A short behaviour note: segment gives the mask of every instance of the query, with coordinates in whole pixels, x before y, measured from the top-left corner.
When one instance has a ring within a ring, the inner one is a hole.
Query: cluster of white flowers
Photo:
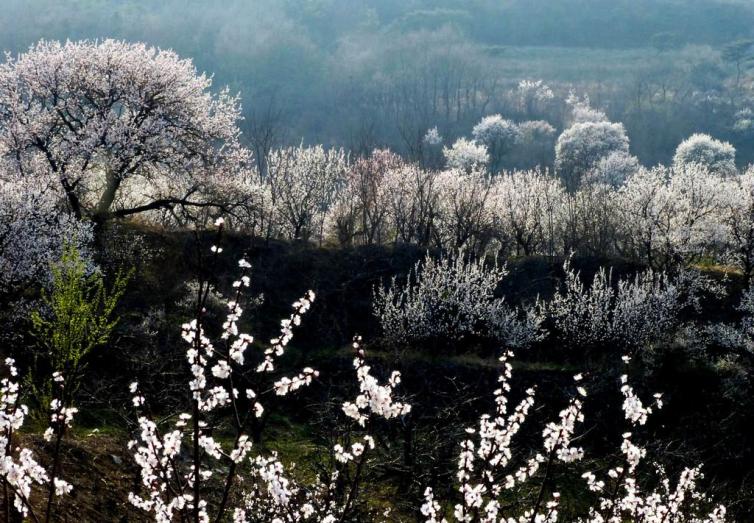
[[[144,413],[138,418],[139,434],[129,444],[139,467],[144,494],[130,493],[129,500],[133,505],[149,513],[158,521],[172,521],[176,515],[192,514],[202,521],[209,521],[209,504],[202,496],[201,482],[209,480],[218,467],[207,466],[205,460],[209,458],[227,463],[226,490],[230,488],[236,477],[236,468],[243,464],[252,449],[252,442],[245,430],[249,422],[262,416],[264,412],[260,396],[250,388],[245,390],[246,407],[234,380],[234,372],[242,368],[247,360],[245,353],[254,339],[241,331],[238,324],[243,312],[239,304],[244,292],[250,285],[250,263],[244,259],[238,262],[242,276],[231,285],[237,295],[227,303],[227,312],[219,342],[214,344],[208,337],[202,324],[202,315],[183,325],[182,337],[188,346],[186,356],[191,372],[190,384],[193,412],[178,414],[171,430],[164,431]],[[293,314],[282,322],[280,335],[272,340],[256,370],[260,375],[273,371],[275,359],[282,355],[293,334],[293,328],[301,324],[301,316],[309,310],[315,295],[311,291],[293,304]],[[235,442],[228,449],[212,436],[211,414],[223,408],[230,409],[236,420]],[[274,382],[270,390],[279,396],[288,394],[310,384],[319,373],[308,367],[292,378],[284,377]],[[141,409],[145,407],[146,400],[139,390],[137,382],[130,385],[134,406]],[[191,445],[192,461],[188,466],[178,458],[186,442]],[[209,283],[199,283],[200,309],[204,310],[204,300],[209,294]],[[227,509],[227,497],[217,509],[221,513]],[[213,246],[211,250],[214,255],[220,254],[221,248]],[[218,227],[224,226],[224,220],[220,219],[215,222]],[[261,466],[262,462],[250,461]]]
[[[555,127],[548,122],[543,120],[531,120],[518,123],[519,141],[519,145],[534,148],[539,148],[539,151],[535,151],[540,159],[549,156],[549,152],[553,149],[556,132]]]
[[[443,147],[443,153],[448,167],[465,170],[477,166],[485,166],[490,160],[487,148],[484,144],[480,144],[465,138],[459,138],[453,143],[451,147]]]
[[[704,508],[710,505],[709,499],[698,490],[697,481],[702,477],[700,467],[684,468],[674,489],[661,466],[656,469],[660,478],[659,486],[652,491],[644,493],[637,476],[637,469],[648,453],[645,449],[633,443],[631,430],[622,435],[621,451],[623,455],[623,463],[608,469],[606,479],[598,480],[594,472],[585,472],[582,476],[591,492],[597,495],[597,503],[590,508],[588,518],[582,521],[590,523],[618,523],[622,521],[664,521],[678,523],[702,522],[709,523],[725,522],[726,510],[724,506],[718,505],[709,512]],[[654,408],[661,409],[663,404],[660,394],[654,394],[653,405],[645,406],[628,383],[628,376],[624,374],[621,378],[621,391],[624,397],[623,407],[624,415],[632,430],[646,423]],[[631,360],[626,356],[623,361],[627,363]]]
[[[77,220],[60,209],[61,201],[60,194],[50,180],[46,181],[40,177],[36,178],[26,178],[15,175],[5,174],[0,166],[0,285],[4,292],[18,291],[20,287],[49,279],[49,269],[52,262],[59,259],[67,241],[75,245],[90,266],[88,244],[92,238],[92,229],[89,224]]]
[[[280,396],[283,396],[295,391],[304,386],[311,384],[312,380],[318,376],[319,372],[309,367],[303,369],[300,374],[292,378],[284,377],[274,383],[275,393]]]
[[[71,484],[59,477],[56,465],[58,457],[54,456],[54,464],[48,471],[36,461],[33,451],[21,446],[16,435],[23,425],[28,412],[27,406],[19,402],[18,370],[13,359],[8,358],[4,362],[8,375],[0,380],[0,478],[13,498],[13,507],[25,518],[30,516],[34,521],[40,521],[42,517],[50,518],[53,509],[51,505],[54,496],[62,496],[70,493],[73,488]],[[67,407],[59,398],[54,398],[50,405],[50,425],[44,432],[45,439],[49,441],[54,435],[61,439],[66,428],[70,427],[77,409],[72,407]],[[48,501],[41,515],[39,506],[32,501],[32,487],[48,485]],[[62,391],[64,384],[63,375],[56,373],[53,381],[58,392]],[[8,518],[11,514],[10,507],[6,507]]]
[[[699,164],[707,168],[711,172],[721,176],[731,176],[737,174],[737,170],[735,162],[735,149],[730,143],[717,140],[706,134],[696,133],[679,144],[674,155],[673,162],[676,167],[691,164]]]
[[[423,140],[426,144],[433,146],[439,145],[442,143],[443,139],[437,127],[436,126],[427,130]]]
[[[542,319],[534,309],[527,308],[523,310],[508,306],[503,298],[497,297],[495,292],[507,272],[505,267],[485,264],[483,259],[473,259],[462,250],[436,261],[428,255],[414,267],[407,277],[407,282],[401,286],[394,277],[390,285],[378,287],[375,291],[373,301],[374,314],[379,320],[386,339],[395,345],[419,341],[436,340],[456,341],[468,336],[477,335],[497,340],[510,347],[525,347],[540,337],[540,326]]]
[[[472,135],[476,143],[483,144],[486,148],[489,154],[491,163],[490,167],[493,171],[497,171],[503,156],[509,152],[520,139],[520,131],[518,125],[514,122],[504,118],[498,114],[483,117],[481,121],[472,128]]]
[[[393,399],[394,390],[400,382],[400,373],[393,372],[385,385],[380,385],[365,362],[365,354],[360,345],[361,338],[357,336],[352,343],[355,352],[354,367],[360,391],[353,400],[344,402],[340,408],[346,417],[356,422],[361,434],[350,434],[348,441],[344,440],[332,445],[333,468],[327,473],[327,481],[310,484],[299,484],[287,474],[295,465],[285,468],[275,452],[268,456],[258,456],[253,459],[251,477],[257,481],[251,489],[244,493],[242,504],[234,510],[234,521],[241,522],[263,520],[287,522],[302,521],[316,521],[334,523],[345,519],[354,506],[360,479],[368,459],[368,451],[376,449],[376,441],[371,432],[374,418],[390,419],[409,414],[412,406]]]
[[[279,336],[270,340],[270,346],[264,352],[264,359],[257,368],[257,372],[272,372],[274,369],[274,359],[283,355],[287,345],[293,337],[293,328],[299,326],[301,322],[301,316],[309,310],[315,298],[315,293],[310,290],[302,297],[292,304],[293,311],[289,318],[281,320],[281,328]],[[305,374],[312,374],[312,372],[308,372]]]
[[[140,471],[143,493],[130,492],[129,501],[158,521],[167,522],[179,518],[206,521],[231,514],[235,522],[263,520],[287,522],[310,520],[336,522],[353,509],[358,484],[346,487],[345,496],[342,478],[358,477],[366,463],[368,451],[376,446],[369,421],[374,417],[390,419],[406,415],[412,410],[409,404],[394,400],[394,390],[400,382],[400,373],[393,372],[385,385],[380,384],[365,361],[358,337],[354,341],[356,378],[359,384],[359,392],[354,399],[343,403],[342,411],[363,433],[354,441],[353,434],[332,447],[333,465],[328,481],[303,486],[290,477],[290,469],[281,462],[276,453],[253,452],[252,440],[244,429],[266,411],[261,403],[263,393],[284,396],[311,384],[320,373],[309,366],[293,377],[283,376],[266,387],[245,390],[245,400],[236,388],[237,376],[251,357],[244,353],[252,341],[251,336],[240,331],[239,323],[242,313],[239,303],[250,282],[249,271],[251,264],[242,259],[239,264],[243,274],[232,286],[236,294],[228,303],[228,310],[219,342],[213,343],[205,332],[201,315],[183,326],[182,336],[188,347],[186,354],[191,373],[188,385],[192,399],[193,411],[177,415],[166,431],[144,413],[138,419],[138,434],[129,444]],[[262,378],[275,370],[275,360],[282,355],[302,317],[310,309],[315,294],[310,291],[294,303],[291,316],[281,321],[280,333],[263,352],[255,374]],[[229,448],[213,436],[213,414],[222,409],[229,410],[236,421],[234,444]],[[134,406],[146,412],[146,399],[136,383],[130,385]],[[212,494],[213,488],[201,486],[219,475],[224,487],[224,494],[219,502]],[[209,295],[208,283],[200,283],[197,295],[204,297]],[[244,478],[242,491],[233,488],[239,478]],[[182,453],[191,455],[189,462],[182,458]],[[212,252],[216,256],[222,250],[216,247]]]
[[[595,183],[606,184],[613,187],[619,187],[623,185],[627,179],[639,171],[640,165],[637,158],[621,150],[613,151],[602,157],[586,175],[582,183]]]
[[[364,427],[371,414],[388,419],[408,414],[412,407],[407,404],[393,401],[392,396],[393,390],[400,382],[400,373],[396,371],[393,372],[388,381],[387,385],[379,385],[377,380],[370,372],[371,368],[364,362],[364,351],[359,347],[360,338],[356,337],[352,345],[356,353],[353,363],[360,389],[360,393],[353,402],[345,402],[342,409],[346,416],[355,420],[360,426]]]
[[[575,396],[560,413],[558,421],[547,424],[542,432],[544,453],[537,452],[514,470],[506,470],[514,457],[512,449],[513,440],[527,418],[534,403],[534,388],[527,389],[525,398],[509,414],[507,397],[511,389],[512,366],[509,360],[514,355],[509,351],[500,358],[503,370],[498,380],[499,384],[494,393],[496,410],[493,415],[483,414],[480,418],[478,430],[467,429],[468,434],[477,436],[478,442],[471,438],[462,441],[458,461],[457,478],[462,501],[455,505],[453,515],[455,520],[467,522],[474,521],[556,521],[560,493],[554,492],[550,501],[545,501],[542,489],[532,507],[523,510],[520,519],[507,519],[501,498],[504,492],[523,484],[537,474],[544,463],[548,471],[555,459],[568,464],[583,458],[583,449],[570,446],[577,424],[583,421],[581,400]],[[421,510],[427,521],[436,521],[441,506],[434,500],[432,489],[425,490],[425,502]],[[579,387],[579,395],[586,395],[584,389]],[[581,381],[581,376],[575,376],[575,382]]]
[[[198,73],[190,60],[180,59],[173,51],[155,48],[139,43],[106,40],[73,42],[41,41],[16,57],[9,56],[0,66],[0,160],[9,172],[23,177],[52,179],[75,215],[101,220],[161,209],[166,210],[196,202],[192,197],[203,191],[213,177],[229,176],[250,167],[250,154],[239,143],[240,100],[225,90],[216,95],[211,94],[211,77]]]
[[[596,123],[608,121],[607,115],[602,111],[592,107],[589,97],[585,95],[580,97],[572,90],[566,100],[566,103],[570,110],[570,114],[569,123],[572,125],[582,123]]]
[[[572,268],[568,259],[563,268],[565,275],[562,289],[558,289],[546,306],[548,316],[564,341],[579,346],[588,346],[613,344],[634,349],[646,349],[670,336],[679,325],[681,311],[695,299],[696,289],[688,285],[686,280],[679,278],[672,279],[664,273],[650,270],[638,273],[631,278],[614,280],[612,270],[599,269],[588,288],[581,280],[580,274]]]
[[[545,486],[556,461],[567,465],[584,458],[584,448],[572,445],[578,424],[584,421],[581,402],[588,396],[580,374],[574,376],[576,394],[559,414],[558,421],[547,423],[543,431],[543,453],[537,452],[512,471],[505,471],[516,457],[511,448],[513,439],[527,418],[534,404],[534,391],[530,388],[521,402],[509,414],[507,396],[510,392],[511,366],[509,359],[513,354],[509,353],[500,358],[504,369],[499,378],[500,385],[494,393],[497,411],[492,415],[481,415],[478,430],[467,429],[468,434],[476,436],[477,443],[470,437],[462,442],[459,454],[457,475],[460,501],[454,505],[453,521],[494,523],[557,522],[559,517],[560,493],[555,491],[545,500]],[[699,467],[684,469],[674,489],[660,467],[660,487],[645,494],[637,477],[637,468],[646,455],[646,450],[632,443],[632,432],[625,432],[622,439],[621,448],[625,463],[608,469],[606,480],[599,480],[594,472],[588,471],[582,475],[588,489],[598,497],[597,502],[585,510],[587,516],[576,520],[585,523],[619,523],[623,521],[661,521],[673,523],[720,523],[725,521],[726,509],[720,505],[707,512],[710,501],[698,488],[697,481],[702,477]],[[662,408],[661,395],[655,394],[652,406],[644,406],[628,383],[626,375],[621,377],[621,391],[624,396],[623,412],[631,427],[644,425],[653,408]],[[432,487],[424,491],[424,502],[420,510],[427,523],[447,522],[443,507],[448,504],[437,502]],[[504,502],[506,492],[536,481],[535,497],[524,502],[509,504]]]
[[[540,110],[548,103],[554,99],[554,94],[551,88],[541,80],[521,80],[517,87],[517,93],[519,101],[520,110],[526,114],[530,115]]]
[[[567,129],[559,136],[555,148],[555,168],[559,175],[564,181],[569,191],[575,191],[581,185],[583,180],[598,164],[605,157],[613,153],[622,153],[627,156],[629,149],[629,141],[622,124],[602,121],[588,121],[575,124]]]

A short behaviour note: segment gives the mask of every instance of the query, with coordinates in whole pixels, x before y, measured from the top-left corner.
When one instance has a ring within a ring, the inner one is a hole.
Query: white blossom
[[[735,162],[735,149],[730,143],[717,140],[706,134],[696,133],[679,144],[673,158],[673,165],[679,168],[685,165],[698,164],[703,166],[713,173],[722,176],[731,176],[737,173]]]
[[[238,142],[240,111],[239,98],[224,90],[215,95],[210,93],[211,77],[197,72],[192,62],[178,57],[173,51],[108,39],[101,41],[59,42],[41,41],[17,57],[9,56],[0,67],[0,151],[4,169],[24,178],[55,179],[59,195],[66,199],[76,217],[92,216],[101,219],[135,214],[144,210],[196,202],[200,187],[212,178],[245,169],[250,162],[250,155]]]
[[[444,141],[436,126],[427,130],[423,140],[426,144],[433,146],[439,145]]]
[[[507,305],[504,299],[495,297],[495,290],[507,273],[505,267],[486,265],[482,259],[472,260],[463,251],[459,251],[455,255],[444,257],[438,261],[427,255],[423,261],[417,263],[404,285],[399,285],[395,278],[388,287],[377,287],[373,300],[374,314],[380,321],[385,338],[396,345],[431,339],[460,340],[469,335],[483,335],[503,342],[512,347],[525,347],[540,338],[540,324],[542,320],[534,309],[519,310]]]
[[[555,163],[556,171],[564,180],[567,188],[571,191],[577,190],[583,177],[603,158],[614,152],[628,154],[629,146],[629,141],[622,124],[606,122],[584,122],[575,124],[564,131],[558,138],[555,151],[556,155]]]
[[[460,138],[455,141],[451,147],[443,147],[443,154],[446,160],[447,166],[451,168],[466,170],[478,165],[485,166],[489,161],[489,155],[486,146],[464,138]]]

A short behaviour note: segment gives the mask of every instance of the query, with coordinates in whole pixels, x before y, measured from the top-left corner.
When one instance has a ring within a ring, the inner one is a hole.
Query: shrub
[[[506,269],[496,264],[488,265],[481,259],[472,260],[461,250],[454,255],[435,260],[429,254],[410,271],[405,285],[399,285],[395,278],[386,286],[376,288],[373,298],[374,314],[380,322],[385,339],[393,345],[442,340],[450,344],[471,336],[478,336],[501,342],[508,347],[526,347],[541,336],[540,329],[541,318],[535,308],[520,310],[509,306],[502,297],[496,297],[496,290],[507,273]]]
[[[553,298],[547,305],[547,312],[561,338],[571,346],[581,347],[602,346],[620,346],[632,351],[649,348],[655,343],[670,337],[681,321],[679,314],[690,298],[684,294],[683,287],[663,273],[650,270],[636,274],[633,278],[613,280],[612,270],[599,269],[589,287],[585,287],[578,272],[572,269],[569,260],[564,265],[565,276],[563,288],[557,290]]]
[[[114,313],[117,304],[124,292],[128,276],[122,273],[117,275],[110,289],[106,288],[103,276],[99,271],[90,271],[74,245],[69,244],[65,248],[61,259],[52,268],[52,291],[43,295],[44,310],[33,312],[31,317],[34,335],[45,350],[45,357],[52,372],[64,374],[67,378],[66,396],[69,401],[78,388],[85,364],[85,358],[93,349],[106,343],[118,321]],[[41,391],[43,395],[49,394],[52,384],[45,382]]]

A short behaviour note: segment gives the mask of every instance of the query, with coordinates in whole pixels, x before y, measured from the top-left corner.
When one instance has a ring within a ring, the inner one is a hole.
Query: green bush
[[[52,268],[52,283],[50,293],[43,292],[43,309],[33,312],[31,317],[33,334],[37,339],[50,372],[43,374],[48,377],[36,388],[37,399],[41,402],[49,396],[51,387],[49,376],[59,371],[65,377],[68,402],[79,387],[85,368],[85,358],[95,348],[106,344],[118,320],[114,313],[117,304],[125,290],[129,275],[119,271],[108,291],[102,274],[98,271],[87,271],[87,265],[74,245],[70,244],[65,247],[62,257]]]

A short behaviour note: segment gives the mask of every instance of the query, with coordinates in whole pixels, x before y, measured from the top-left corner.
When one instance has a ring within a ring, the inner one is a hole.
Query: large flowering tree
[[[90,217],[99,222],[151,210],[178,206],[207,205],[198,195],[213,176],[228,170],[244,168],[250,157],[238,143],[240,110],[238,99],[225,90],[216,95],[210,92],[211,78],[198,72],[190,60],[180,58],[172,51],[113,40],[58,43],[41,41],[16,57],[7,56],[0,68],[0,153],[5,169],[25,177],[54,176],[76,217]],[[123,186],[137,181],[142,187],[140,200],[120,201]]]
[[[504,118],[498,114],[494,114],[483,118],[472,130],[472,134],[476,142],[486,146],[490,157],[490,168],[492,172],[496,172],[501,166],[502,159],[512,148],[519,141],[520,133],[517,125],[512,121]]]
[[[489,161],[489,155],[486,146],[464,138],[460,138],[455,141],[451,147],[443,147],[443,153],[448,168],[454,168],[468,170],[475,166],[482,165],[486,165]]]
[[[674,165],[678,167],[695,163],[700,164],[716,174],[724,176],[731,176],[737,174],[735,159],[735,149],[730,143],[717,140],[706,134],[697,133],[692,135],[678,145],[673,159]]]
[[[632,257],[643,261],[652,267],[666,269],[684,262],[692,262],[707,254],[720,249],[725,240],[726,231],[722,224],[724,210],[728,208],[724,180],[699,164],[681,164],[672,169],[661,167],[640,170],[628,179],[618,192],[613,204],[619,225],[618,235],[622,251]]]
[[[562,133],[557,141],[555,150],[556,156],[556,169],[563,178],[568,189],[573,191],[580,185],[582,177],[586,175],[603,157],[615,152],[628,153],[629,147],[629,141],[622,124],[601,121],[577,123]]]
[[[326,149],[320,145],[313,147],[289,147],[273,151],[269,154],[267,180],[271,196],[271,200],[280,235],[290,239],[310,239],[319,238],[321,243],[324,232],[324,222],[330,208],[333,204],[338,190],[343,183],[348,164],[348,156],[343,149]]]

